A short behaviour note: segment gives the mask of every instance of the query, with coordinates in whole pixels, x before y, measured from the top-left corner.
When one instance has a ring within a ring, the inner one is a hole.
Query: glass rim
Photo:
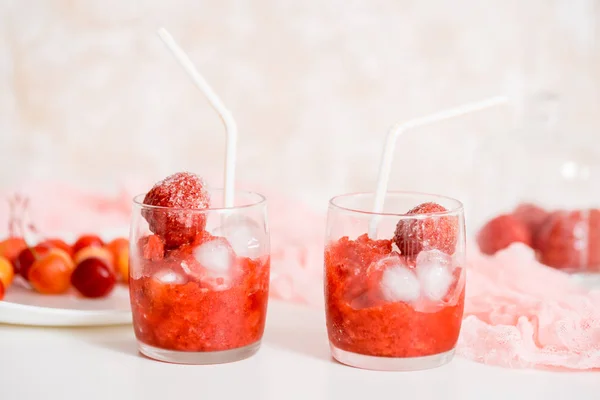
[[[432,217],[451,216],[464,212],[464,204],[459,200],[455,198],[447,196],[423,192],[411,191],[386,191],[386,198],[390,195],[396,195],[408,197],[410,196],[419,197],[429,197],[432,203],[435,199],[442,199],[453,202],[457,205],[445,211],[432,212],[420,214],[411,214],[392,212],[375,212],[363,209],[353,208],[336,204],[337,201],[342,199],[363,196],[368,196],[375,197],[375,192],[356,192],[346,193],[334,196],[329,201],[330,207],[346,211],[365,215],[378,216],[389,216],[409,218],[411,219]]]
[[[267,200],[265,196],[257,192],[240,190],[236,190],[235,195],[243,194],[257,196],[257,200],[248,202],[248,203],[237,206],[229,207],[211,207],[200,209],[183,208],[179,207],[156,206],[143,203],[143,201],[147,193],[141,193],[133,197],[132,201],[134,205],[140,208],[145,209],[172,211],[196,212],[201,213],[215,211],[228,211],[246,209],[266,204]],[[207,188],[210,190],[223,192],[225,189],[217,188]]]

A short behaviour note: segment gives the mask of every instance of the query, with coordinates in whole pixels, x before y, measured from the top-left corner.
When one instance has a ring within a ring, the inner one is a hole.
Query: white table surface
[[[222,398],[260,399],[373,399],[380,398],[403,399],[574,399],[600,399],[600,372],[565,373],[506,369],[481,365],[457,357],[450,364],[433,370],[414,372],[379,372],[360,370],[338,364],[330,358],[325,330],[323,313],[312,309],[271,301],[266,331],[261,350],[252,358],[236,363],[211,366],[192,366],[165,364],[139,356],[131,326],[92,328],[41,328],[0,325],[0,399],[75,399],[79,400],[100,399],[201,399],[210,400]]]

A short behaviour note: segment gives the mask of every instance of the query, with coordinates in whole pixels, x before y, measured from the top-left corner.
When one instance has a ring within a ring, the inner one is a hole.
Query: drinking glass
[[[130,237],[130,296],[133,315],[133,324],[140,352],[151,358],[167,362],[191,364],[212,364],[236,361],[251,356],[259,349],[264,329],[268,298],[270,262],[269,233],[265,198],[256,192],[236,192],[236,205],[230,208],[182,209],[154,206],[143,204],[144,194],[134,198]],[[211,198],[215,204],[221,204],[223,190],[210,190]],[[169,238],[190,237],[189,232],[194,232],[193,238],[184,243],[178,240],[163,240]],[[171,249],[164,243],[178,243]],[[185,235],[178,236],[181,230]]]
[[[435,367],[449,362],[453,356],[461,325],[464,305],[465,287],[465,231],[463,205],[457,200],[443,196],[405,192],[388,192],[383,213],[373,213],[374,193],[344,194],[331,199],[328,212],[324,268],[325,272],[324,284],[326,308],[326,320],[331,353],[341,363],[360,368],[379,370],[415,370]]]

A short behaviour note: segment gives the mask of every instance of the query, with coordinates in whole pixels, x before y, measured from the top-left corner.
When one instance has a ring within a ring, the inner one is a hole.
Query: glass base
[[[154,347],[138,341],[138,349],[144,355],[150,358],[164,362],[180,364],[203,365],[218,364],[234,362],[242,360],[250,357],[256,353],[260,347],[261,341],[252,344],[244,347],[229,350],[209,352],[191,352],[168,350]]]
[[[331,352],[333,357],[339,362],[354,367],[364,369],[384,371],[411,371],[435,368],[446,364],[452,360],[455,350],[453,349],[446,352],[429,356],[400,358],[371,356],[351,352],[339,349],[330,343]]]

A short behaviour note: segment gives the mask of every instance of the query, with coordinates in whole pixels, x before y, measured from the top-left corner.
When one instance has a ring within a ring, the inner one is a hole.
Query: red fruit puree
[[[331,343],[342,350],[367,355],[385,357],[417,357],[438,354],[453,349],[457,341],[460,329],[464,304],[464,285],[457,291],[457,277],[448,292],[447,296],[441,304],[421,299],[420,311],[416,310],[414,304],[400,301],[390,302],[369,294],[373,289],[368,270],[371,264],[389,256],[392,251],[392,240],[372,240],[365,234],[353,241],[345,237],[328,245],[325,252],[327,326]],[[446,301],[448,296],[454,297],[453,301]]]
[[[132,265],[132,271],[144,271],[141,277],[131,276],[130,287],[135,332],[138,340],[151,346],[169,350],[197,352],[220,351],[247,346],[260,340],[264,329],[268,296],[270,258],[252,259],[231,255],[233,270],[227,278],[212,276],[208,273],[185,273],[181,267],[205,271],[195,258],[194,249],[210,240],[217,240],[228,245],[224,238],[215,238],[204,232],[196,242],[165,253],[160,237],[153,235],[139,239],[139,257],[132,257],[132,263],[139,263],[143,265]]]

